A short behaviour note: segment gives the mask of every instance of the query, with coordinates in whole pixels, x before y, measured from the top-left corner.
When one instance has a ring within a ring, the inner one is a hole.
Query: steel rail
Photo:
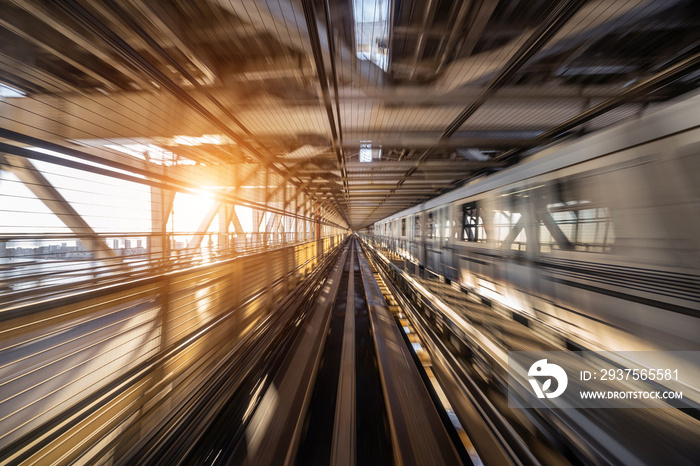
[[[434,464],[469,464],[463,454],[463,446],[454,444],[425,385],[417,367],[413,363],[413,358],[403,339],[370,268],[369,262],[362,250],[358,249],[358,254],[361,272],[370,319],[387,411],[391,428],[394,453],[397,463],[407,465]]]

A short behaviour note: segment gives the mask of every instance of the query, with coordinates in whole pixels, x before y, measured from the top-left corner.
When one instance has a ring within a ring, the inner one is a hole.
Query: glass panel
[[[475,201],[462,205],[462,231],[461,238],[463,241],[476,242],[486,242],[486,234],[484,228],[484,224],[480,209]]]

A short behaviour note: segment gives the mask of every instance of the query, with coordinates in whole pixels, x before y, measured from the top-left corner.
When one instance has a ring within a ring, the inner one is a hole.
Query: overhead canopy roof
[[[102,158],[119,158],[135,164],[193,164],[254,163],[274,169],[334,212],[338,222],[359,228],[471,180],[513,164],[543,145],[589,132],[663,105],[667,100],[697,87],[700,80],[700,11],[693,0],[567,1],[533,0],[370,0],[327,0],[212,0],[193,2],[175,0],[79,1],[54,2],[2,0],[0,67],[2,138],[20,144],[24,135],[70,147],[80,146]]]

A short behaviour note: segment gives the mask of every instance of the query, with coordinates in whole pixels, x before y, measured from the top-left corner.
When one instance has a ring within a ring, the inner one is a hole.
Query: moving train
[[[577,140],[551,147],[510,168],[481,179],[373,224],[371,231],[376,241],[464,290],[477,294],[483,301],[513,312],[515,317],[538,322],[559,334],[570,349],[607,350],[611,351],[700,350],[700,142],[700,94],[694,94],[659,110]]]

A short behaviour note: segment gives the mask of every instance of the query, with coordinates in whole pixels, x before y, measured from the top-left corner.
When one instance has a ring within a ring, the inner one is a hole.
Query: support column
[[[229,214],[228,216],[229,211],[233,206],[226,204],[221,204],[219,208],[218,215],[219,230],[217,243],[217,248],[222,254],[227,254],[229,250],[229,229],[230,221],[228,221]]]
[[[226,203],[220,203],[218,214],[218,222],[219,224],[217,240],[217,249],[223,254],[227,254],[230,249],[230,229],[229,210],[233,208],[233,205]],[[220,186],[229,186],[233,180],[234,173],[232,170],[231,165],[227,165],[217,172]]]
[[[287,238],[288,224],[290,217],[286,215],[282,217],[281,227],[282,237],[283,270],[284,278],[284,293],[287,294],[291,286],[291,273],[293,258],[291,261],[289,257],[293,257],[293,248],[289,249],[287,247]],[[283,209],[286,213],[288,210],[288,184],[286,178],[283,182]]]
[[[276,215],[272,214],[265,226],[263,236],[263,248],[267,251],[268,259],[266,267],[266,301],[269,309],[271,309],[274,303],[274,299],[272,286],[273,280],[271,263],[272,264],[275,251],[268,251],[270,234],[274,226],[276,218]],[[265,172],[265,211],[261,218],[261,222],[264,218],[264,215],[269,213],[270,191],[269,187],[270,177],[270,172],[269,167],[266,167]]]
[[[308,227],[307,223],[308,215],[308,206],[306,197],[302,196],[301,198],[302,202],[302,208],[301,206],[302,212],[301,211],[302,219],[302,236],[301,241],[308,241],[308,232],[307,234]]]
[[[300,193],[296,192],[294,202],[294,211],[295,215],[294,226],[295,226],[294,231],[295,235],[294,240],[296,243],[300,242],[300,235],[299,230],[301,222],[299,218],[299,194]]]
[[[252,246],[260,246],[261,242],[260,241],[260,226],[262,221],[263,215],[260,210],[253,209],[253,224],[255,228],[252,234],[251,240]]]
[[[148,239],[148,244],[149,258],[152,260],[158,260],[163,266],[170,253],[170,242],[167,235],[167,223],[170,217],[172,211],[175,195],[174,191],[154,187],[150,187],[151,219],[151,234]],[[163,175],[167,171],[163,166]]]
[[[286,246],[287,240],[287,223],[289,220],[289,216],[283,216],[282,223],[282,243],[283,247]],[[286,179],[282,182],[284,183],[283,188],[283,210],[287,213],[288,201],[288,195],[287,190],[288,188],[287,181]],[[285,268],[286,271],[286,265]]]
[[[265,190],[264,188],[265,195],[265,211],[263,215],[264,220],[264,215],[268,214],[269,210],[270,192],[269,185],[270,179],[269,173],[269,169],[270,168],[266,167],[265,172]],[[269,245],[269,240],[271,232],[272,225],[270,221],[265,224],[265,228],[263,234],[263,245],[264,249],[267,249]]]
[[[305,239],[308,241],[312,241],[314,232],[313,225],[310,218],[312,214],[311,205],[311,201],[307,198],[304,203],[305,210],[304,221],[304,225],[306,228],[304,229],[305,235]]]
[[[243,244],[245,245],[247,241],[246,233],[242,226],[235,210],[235,206],[231,205],[228,213],[227,220],[227,224],[233,223],[235,234],[236,232],[239,244],[242,239]],[[235,250],[235,242],[233,247]]]
[[[321,234],[321,215],[320,208],[318,204],[316,204],[315,207],[314,217],[315,223],[314,227],[316,243],[317,243],[317,253],[319,260],[323,255],[324,251],[323,238]]]

